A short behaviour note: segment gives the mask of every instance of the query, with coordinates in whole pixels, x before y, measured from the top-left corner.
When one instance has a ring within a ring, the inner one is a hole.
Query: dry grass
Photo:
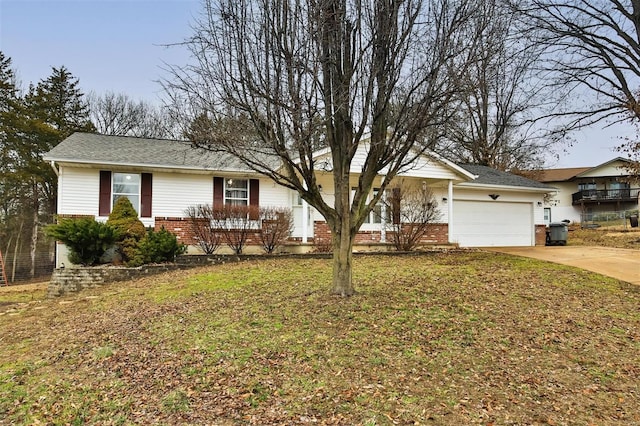
[[[640,424],[640,292],[618,281],[568,267],[492,253],[472,252],[397,257],[369,256],[356,258],[354,275],[360,294],[349,299],[329,296],[330,261],[274,259],[179,272],[93,290],[71,299],[42,302],[37,311],[27,306],[11,315],[0,315],[0,424],[329,424],[352,425],[430,424],[449,425],[474,424]]]
[[[589,229],[581,229],[578,227],[570,229],[568,237],[567,244],[577,246],[597,246],[612,247],[634,249],[640,249],[640,228],[629,228],[625,229],[620,227]]]

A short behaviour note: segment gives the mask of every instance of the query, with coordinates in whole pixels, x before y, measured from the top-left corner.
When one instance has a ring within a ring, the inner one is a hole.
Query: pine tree
[[[12,60],[0,51],[0,240],[2,244],[0,248],[5,254],[11,253],[11,265],[6,264],[11,272],[10,277],[14,278],[18,250],[21,245],[24,218],[23,201],[25,197],[27,186],[15,172],[19,167],[19,160],[17,146],[21,136],[20,130],[24,121],[22,100],[20,96],[16,75],[12,67]]]
[[[60,68],[52,68],[52,74],[46,79],[41,81],[35,86],[30,87],[24,99],[24,120],[21,127],[21,138],[16,147],[17,156],[20,160],[20,165],[16,173],[28,186],[28,203],[24,212],[29,212],[31,219],[31,276],[35,274],[35,255],[38,244],[40,223],[51,223],[55,209],[57,194],[57,178],[50,165],[42,160],[43,155],[75,131],[93,131],[93,126],[89,119],[88,107],[79,86],[79,82],[64,66]]]

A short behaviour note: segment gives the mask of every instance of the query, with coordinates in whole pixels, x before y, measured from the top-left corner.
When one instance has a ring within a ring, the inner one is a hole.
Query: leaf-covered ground
[[[354,277],[360,294],[349,299],[329,296],[330,260],[277,258],[205,268],[112,285],[70,298],[26,306],[0,317],[0,424],[192,424],[196,425],[277,424],[385,425],[398,424],[476,424],[627,425],[640,424],[640,293],[637,288],[581,270],[533,260],[483,252],[460,252],[403,256],[357,256]]]

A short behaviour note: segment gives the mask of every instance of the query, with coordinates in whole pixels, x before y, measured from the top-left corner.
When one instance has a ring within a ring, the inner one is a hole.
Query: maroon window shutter
[[[99,216],[107,216],[110,214],[111,202],[111,171],[100,171],[99,198]]]
[[[249,184],[249,195],[250,215],[250,219],[257,220],[259,216],[259,179],[250,179]]]
[[[401,204],[400,206],[401,196],[401,188],[393,188],[392,193],[391,207],[392,209],[392,218],[393,224],[400,224],[400,212]]]
[[[222,207],[224,204],[224,182],[222,177],[213,177],[213,206],[217,208],[218,207]]]
[[[141,217],[147,218],[152,217],[152,174],[148,173],[141,173]]]

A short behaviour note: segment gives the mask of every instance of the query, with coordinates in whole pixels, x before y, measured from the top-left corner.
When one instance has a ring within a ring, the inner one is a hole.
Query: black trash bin
[[[551,222],[547,231],[547,238],[546,245],[566,245],[568,236],[568,225],[563,222]]]
[[[637,228],[638,226],[638,216],[636,215],[631,215],[629,218],[630,222],[630,226],[633,228]]]

